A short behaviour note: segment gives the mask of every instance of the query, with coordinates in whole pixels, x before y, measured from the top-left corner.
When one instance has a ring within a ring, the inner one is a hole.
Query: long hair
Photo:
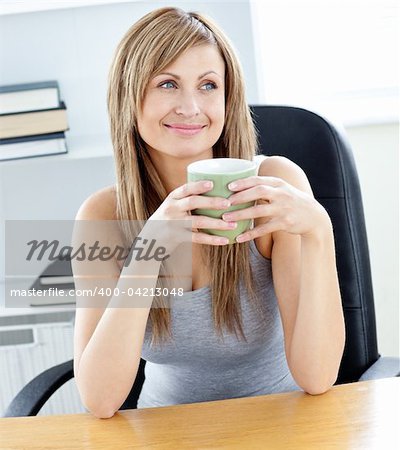
[[[108,109],[115,160],[117,187],[117,219],[123,221],[146,221],[157,209],[167,196],[167,192],[138,132],[137,118],[142,106],[147,85],[150,79],[179,57],[184,51],[196,45],[211,44],[217,47],[225,63],[225,123],[220,137],[213,147],[213,156],[237,158],[252,160],[257,152],[257,135],[245,97],[245,88],[242,69],[229,40],[211,19],[197,13],[184,11],[178,8],[164,7],[153,11],[142,18],[129,29],[117,47],[109,75],[108,96]],[[249,243],[222,246],[202,246],[202,257],[209,274],[213,303],[213,318],[216,331],[222,338],[224,329],[246,340],[243,329],[239,291],[239,283],[242,276],[247,291],[251,298],[257,299],[253,286],[254,282],[249,261]],[[152,343],[158,343],[171,336],[170,310],[166,308],[151,308],[150,317],[152,328]]]

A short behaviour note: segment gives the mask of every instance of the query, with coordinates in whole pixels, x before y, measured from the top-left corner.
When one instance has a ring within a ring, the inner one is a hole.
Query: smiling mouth
[[[175,134],[182,135],[190,136],[199,134],[206,126],[207,125],[188,125],[184,124],[170,125],[165,124],[165,127],[170,131]]]

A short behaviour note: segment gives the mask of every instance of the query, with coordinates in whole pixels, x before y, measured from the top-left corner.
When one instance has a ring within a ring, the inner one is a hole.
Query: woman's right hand
[[[226,245],[230,241],[224,237],[216,236],[200,231],[203,229],[209,229],[230,230],[235,229],[237,223],[233,222],[229,223],[221,219],[198,215],[191,215],[191,210],[198,209],[211,209],[220,210],[229,208],[230,204],[229,200],[221,197],[213,197],[200,195],[212,190],[213,186],[211,181],[198,181],[187,183],[170,192],[163,202],[148,221],[160,221],[158,232],[162,234],[165,239],[172,243],[178,245],[184,242],[190,242],[209,245]]]

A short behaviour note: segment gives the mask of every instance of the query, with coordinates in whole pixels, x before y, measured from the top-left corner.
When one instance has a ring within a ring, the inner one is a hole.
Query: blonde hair
[[[167,7],[155,10],[143,17],[129,29],[117,47],[109,75],[108,104],[112,141],[114,150],[117,182],[117,218],[122,221],[147,220],[158,208],[167,196],[167,192],[138,132],[137,117],[141,107],[149,80],[175,60],[187,49],[197,45],[210,44],[217,46],[225,64],[225,124],[221,135],[213,147],[213,156],[237,158],[252,160],[257,152],[257,135],[246,100],[244,80],[240,64],[228,39],[212,20],[198,13],[184,11],[178,8]],[[217,333],[222,338],[224,329],[246,340],[243,330],[239,292],[239,282],[242,276],[250,297],[256,299],[253,284],[253,278],[249,261],[249,243],[224,246],[202,246],[203,260],[209,272],[213,303],[213,319]],[[152,308],[149,315],[152,326],[152,343],[162,342],[167,336],[171,337],[170,310],[166,308]]]

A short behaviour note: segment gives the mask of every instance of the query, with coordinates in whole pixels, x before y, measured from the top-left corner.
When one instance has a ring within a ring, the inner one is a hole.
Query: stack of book
[[[68,129],[66,106],[64,102],[60,100],[58,81],[45,81],[45,82],[0,86],[0,161],[56,154],[67,153],[67,149],[64,132]]]

